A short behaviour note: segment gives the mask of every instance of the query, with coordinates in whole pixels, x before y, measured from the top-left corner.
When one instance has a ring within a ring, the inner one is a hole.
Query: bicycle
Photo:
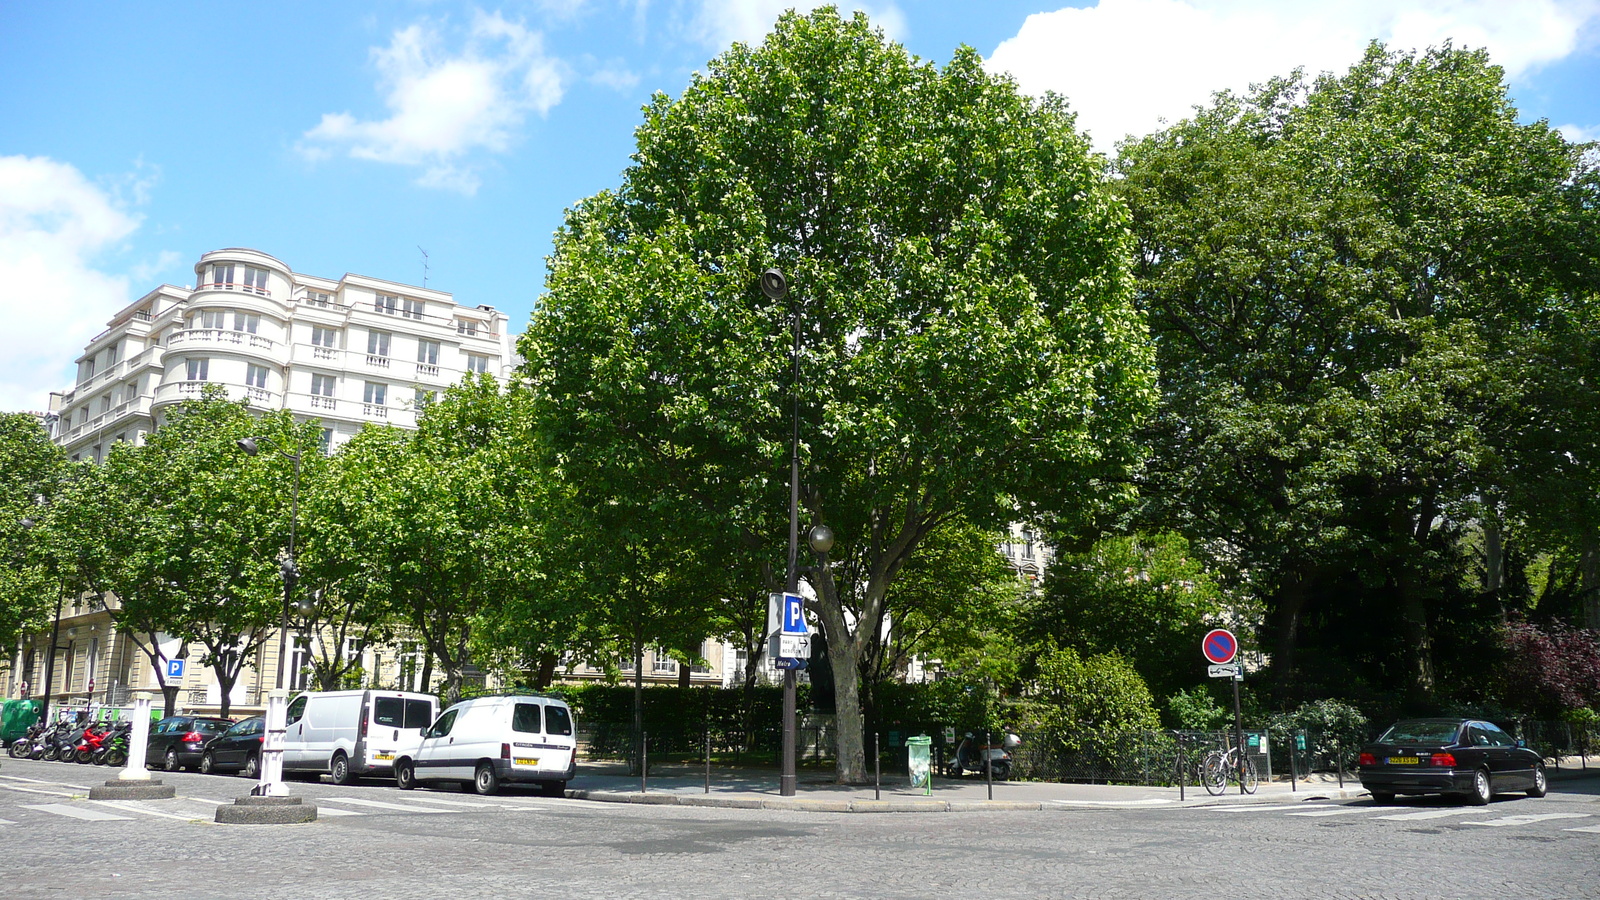
[[[1226,792],[1230,780],[1240,786],[1243,793],[1252,794],[1256,791],[1259,779],[1253,759],[1239,745],[1223,750],[1212,750],[1203,759],[1200,768],[1200,780],[1210,795],[1219,796]]]

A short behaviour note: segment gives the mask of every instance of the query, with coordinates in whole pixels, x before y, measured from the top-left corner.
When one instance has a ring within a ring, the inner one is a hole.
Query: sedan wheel
[[[164,770],[168,772],[178,772],[181,768],[178,756],[175,749],[169,748],[165,756],[164,763]]]
[[[1492,789],[1488,771],[1480,769],[1473,773],[1472,790],[1468,800],[1474,805],[1487,805],[1492,798]]]
[[[255,754],[250,754],[247,759],[241,774],[248,779],[257,779],[259,776],[259,756]]]
[[[207,750],[202,756],[200,764],[200,771],[205,774],[215,774],[215,763],[213,754]]]
[[[1534,781],[1533,785],[1527,792],[1528,796],[1536,798],[1541,798],[1547,795],[1548,787],[1548,783],[1545,768],[1542,763],[1536,763],[1534,771]]]

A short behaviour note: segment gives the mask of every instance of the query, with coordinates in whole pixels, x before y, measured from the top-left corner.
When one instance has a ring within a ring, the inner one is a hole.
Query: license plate
[[[1388,765],[1418,765],[1420,761],[1418,757],[1412,756],[1392,756],[1387,758]]]
[[[538,765],[538,758],[518,757],[513,760],[516,765],[534,766]]]
[[[378,761],[391,761],[395,758],[393,753],[380,753],[375,754],[374,759]]]

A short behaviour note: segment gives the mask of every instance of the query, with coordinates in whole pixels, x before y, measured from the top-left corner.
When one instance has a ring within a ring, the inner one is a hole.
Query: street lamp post
[[[269,693],[265,724],[266,732],[261,755],[260,778],[252,793],[258,796],[287,797],[288,791],[282,777],[282,757],[286,719],[287,697],[287,639],[293,591],[299,575],[296,565],[295,546],[298,518],[298,495],[301,478],[301,453],[278,448],[278,452],[293,463],[293,477],[290,530],[287,549],[279,564],[284,587],[279,639],[278,663],[274,690]],[[250,457],[257,456],[262,442],[273,443],[268,437],[239,439],[237,446]]]
[[[58,580],[56,601],[49,650],[46,656],[42,698],[38,721],[49,722],[49,716],[55,657],[60,648],[58,646],[63,596],[64,592]],[[24,517],[19,523],[23,529],[31,531],[38,524],[32,517]],[[35,499],[36,505],[43,506],[45,501],[42,495]]]

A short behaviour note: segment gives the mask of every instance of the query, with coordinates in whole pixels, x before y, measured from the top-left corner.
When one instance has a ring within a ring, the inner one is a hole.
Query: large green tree
[[[836,530],[835,568],[813,575],[835,680],[841,781],[865,779],[858,673],[879,622],[894,582],[931,533],[954,522],[992,530],[1035,512],[1081,513],[1110,491],[1135,455],[1131,434],[1150,401],[1152,376],[1144,323],[1130,302],[1126,215],[1104,187],[1104,173],[1061,99],[1030,100],[963,46],[943,68],[912,57],[857,16],[845,21],[832,9],[783,16],[762,46],[734,45],[675,100],[659,94],[648,106],[621,189],[592,196],[570,211],[557,237],[546,292],[520,345],[550,463],[586,507],[630,506],[640,528],[693,541],[700,532],[729,537],[780,587],[785,555],[790,410],[800,408],[805,518]],[[756,286],[757,274],[772,265],[786,273],[793,290],[771,301]],[[796,328],[801,351],[798,385],[789,373]]]
[[[1350,684],[1330,663],[1345,658],[1377,688],[1403,690],[1420,703],[1434,695],[1438,618],[1471,570],[1461,539],[1472,522],[1495,528],[1511,463],[1533,476],[1529,445],[1506,416],[1536,390],[1561,390],[1526,364],[1527,336],[1593,274],[1593,182],[1581,152],[1544,123],[1522,124],[1486,54],[1449,47],[1404,54],[1374,45],[1347,74],[1276,79],[1246,95],[1223,94],[1189,120],[1121,148],[1119,188],[1134,212],[1140,292],[1159,350],[1162,396],[1148,472],[1149,519],[1190,536],[1197,548],[1267,601],[1269,649],[1282,686],[1293,690],[1311,651],[1326,683]]]
[[[53,444],[39,419],[31,414],[0,413],[0,645],[14,647],[19,634],[31,635],[41,627],[65,588],[55,567],[47,519],[48,505],[54,502],[69,466],[60,450]],[[14,679],[21,679],[24,673],[13,673]],[[36,682],[43,674],[32,675]]]

